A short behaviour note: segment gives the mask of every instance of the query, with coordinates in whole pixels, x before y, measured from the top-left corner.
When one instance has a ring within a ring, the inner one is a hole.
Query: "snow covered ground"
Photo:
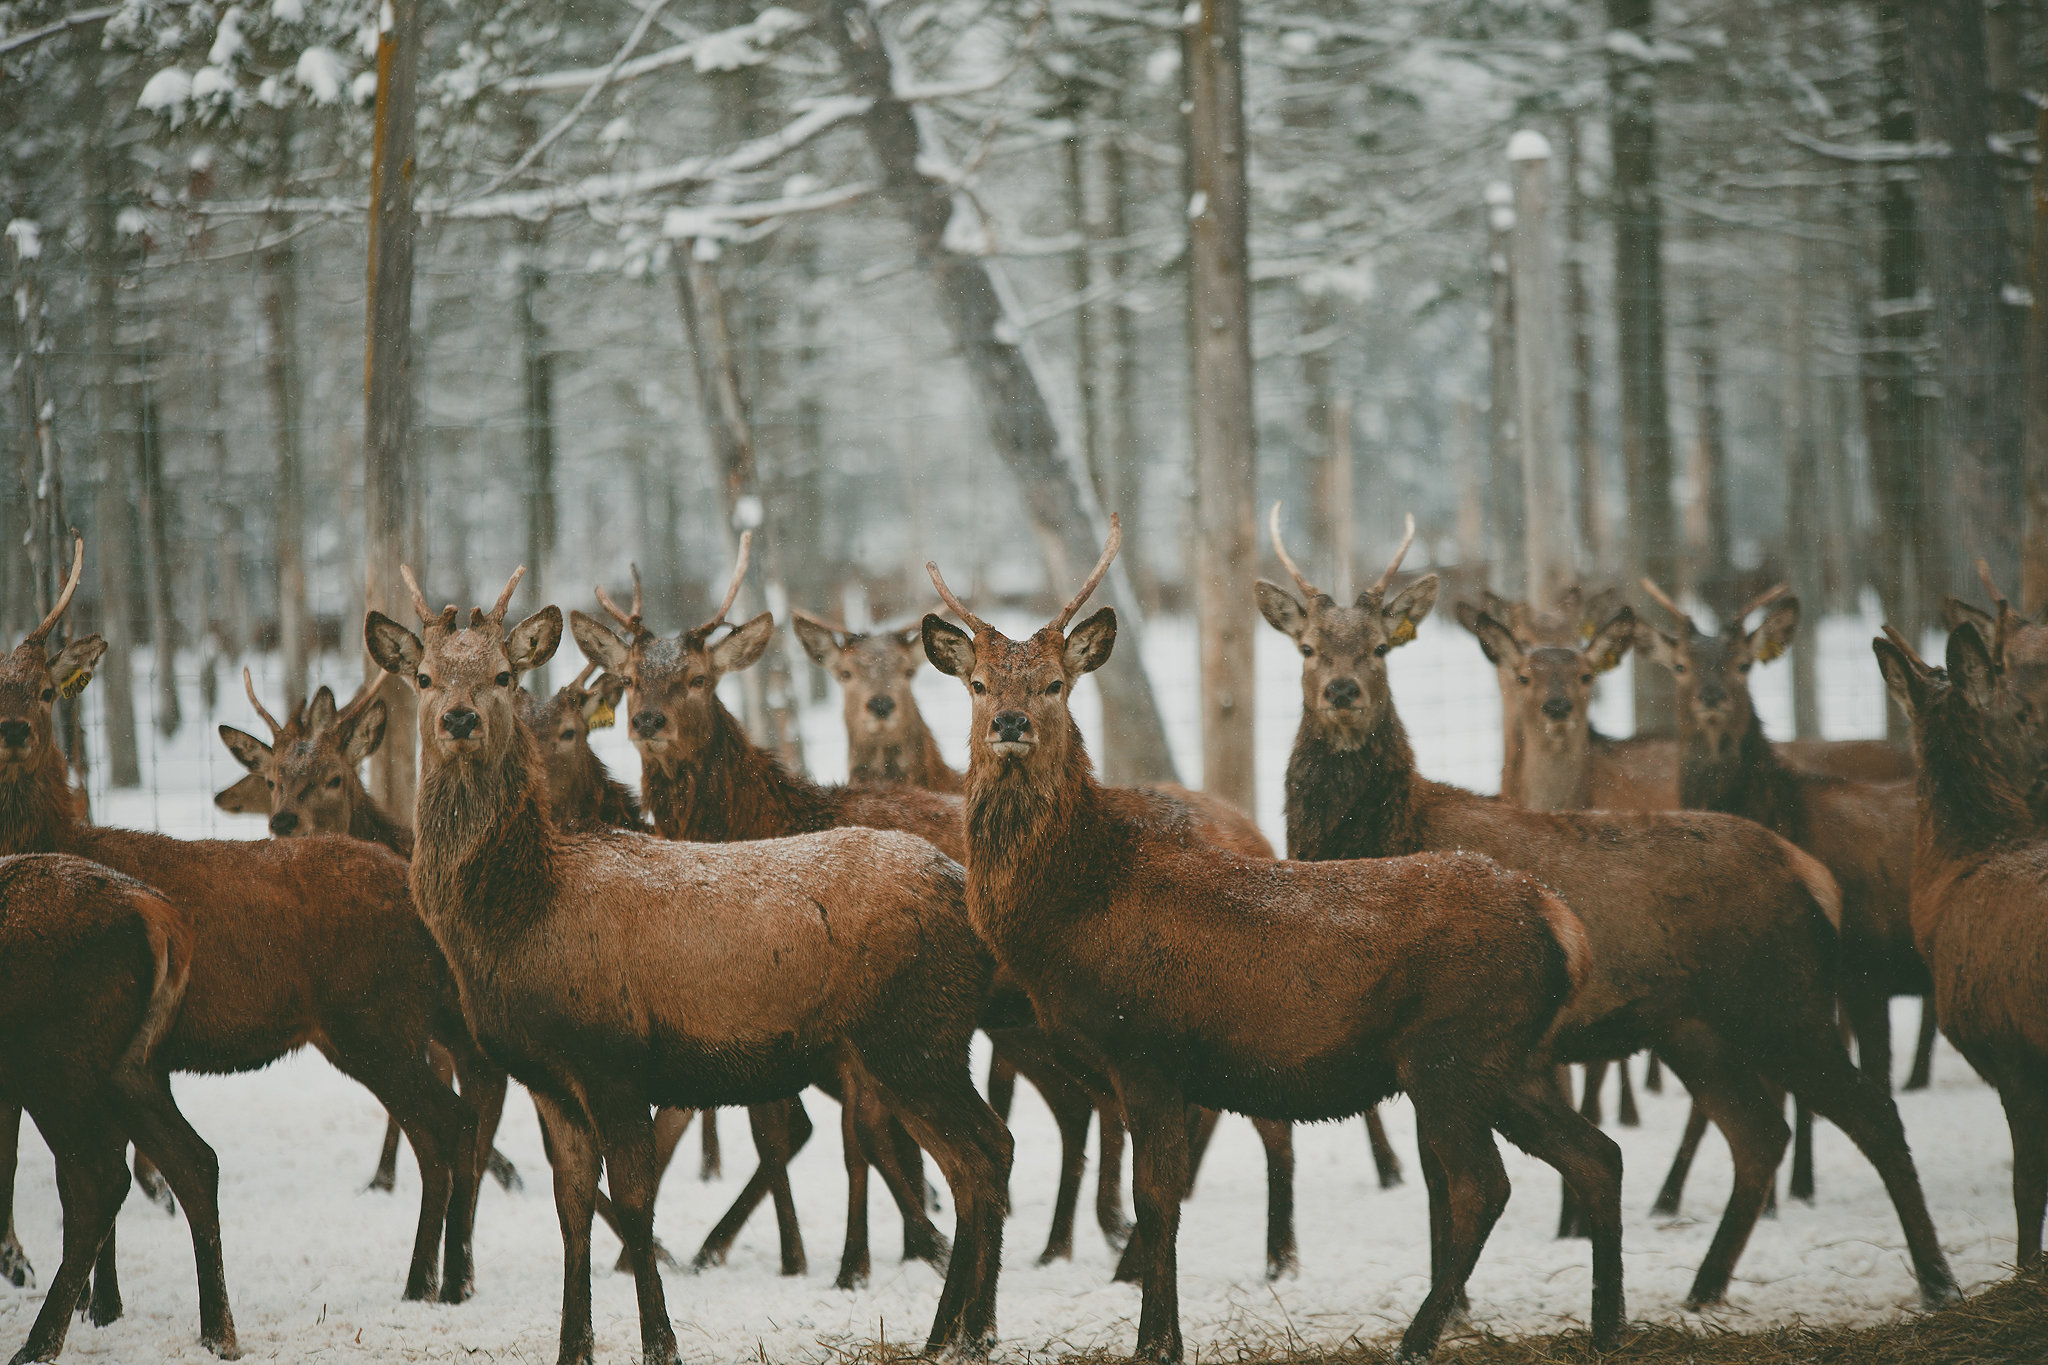
[[[363,1193],[384,1121],[373,1099],[315,1056],[303,1054],[253,1076],[176,1078],[180,1106],[220,1154],[227,1269],[243,1347],[251,1359],[547,1361],[555,1354],[561,1247],[533,1111],[515,1091],[498,1144],[526,1174],[522,1193],[487,1185],[478,1221],[478,1297],[456,1308],[399,1301],[419,1184],[408,1159],[396,1197]],[[1243,1120],[1224,1120],[1183,1219],[1182,1309],[1190,1348],[1213,1360],[1247,1338],[1334,1347],[1353,1336],[1380,1340],[1401,1329],[1426,1290],[1427,1221],[1406,1104],[1395,1103],[1387,1122],[1411,1181],[1380,1192],[1358,1122],[1297,1130],[1300,1277],[1270,1286],[1263,1278],[1264,1181],[1261,1148]],[[818,1132],[791,1168],[811,1267],[804,1278],[778,1277],[773,1218],[758,1214],[723,1270],[668,1276],[669,1306],[689,1361],[821,1361],[848,1342],[921,1339],[935,1307],[940,1277],[923,1265],[897,1266],[895,1214],[878,1187],[873,1196],[876,1284],[853,1294],[831,1289],[846,1205],[832,1102],[807,1098]],[[1788,1321],[1867,1322],[1912,1312],[1917,1299],[1898,1224],[1873,1169],[1825,1123],[1817,1136],[1818,1201],[1759,1224],[1717,1323],[1736,1330]],[[1133,1345],[1138,1291],[1108,1282],[1114,1259],[1084,1213],[1074,1262],[1037,1269],[1056,1178],[1058,1138],[1043,1106],[1025,1085],[1016,1103],[1017,1158],[1001,1295],[1002,1354],[1012,1358]],[[1932,1090],[1898,1097],[1930,1206],[1959,1280],[1970,1288],[2004,1276],[2014,1254],[2009,1142],[1996,1098],[1943,1043]],[[1663,1095],[1642,1095],[1643,1127],[1609,1130],[1624,1145],[1628,1309],[1636,1320],[1674,1319],[1729,1187],[1727,1148],[1714,1136],[1705,1144],[1680,1218],[1652,1219],[1649,1207],[1686,1115],[1684,1094],[1671,1085]],[[1498,1332],[1549,1331],[1583,1322],[1589,1294],[1587,1245],[1553,1240],[1558,1181],[1546,1168],[1506,1148],[1515,1195],[1471,1282],[1475,1323]],[[1498,707],[1491,674],[1464,632],[1431,621],[1416,644],[1391,656],[1397,698],[1428,773],[1490,790],[1498,773]],[[203,1360],[186,1226],[136,1196],[119,1217],[126,1318],[108,1329],[73,1328],[69,1360]],[[211,732],[217,719],[262,732],[225,677],[220,716],[201,717],[196,687],[187,689],[187,725],[169,742],[145,731],[145,790],[94,794],[99,819],[188,835],[260,836],[261,821],[218,814],[207,795],[240,775]],[[744,1123],[725,1118],[726,1178],[699,1185],[694,1130],[665,1186],[656,1232],[686,1258],[736,1191],[753,1158]],[[1875,733],[1882,696],[1868,650],[1871,622],[1824,623],[1824,716],[1830,737]],[[1279,843],[1279,780],[1299,707],[1295,659],[1282,637],[1266,632],[1260,660],[1260,818]],[[1193,782],[1192,633],[1182,622],[1160,622],[1146,650],[1185,776]],[[48,1151],[25,1129],[16,1221],[44,1284],[59,1262],[60,1215]],[[600,1360],[623,1361],[639,1349],[631,1277],[599,1270],[595,1288]],[[964,750],[965,695],[954,681],[927,672],[918,693],[935,730],[956,761]],[[820,777],[844,773],[837,699],[806,714],[808,754]],[[0,1285],[0,1350],[22,1341],[42,1295]],[[1776,733],[1789,713],[1789,678],[1782,664],[1756,675],[1761,709]],[[622,777],[638,772],[621,733],[601,733],[600,748]],[[1624,675],[1609,683],[1604,724],[1627,732]],[[1913,1001],[1894,1008],[1901,1054],[1918,1021]],[[618,1246],[600,1227],[596,1259],[608,1267]],[[1090,730],[1092,691],[1076,696]]]

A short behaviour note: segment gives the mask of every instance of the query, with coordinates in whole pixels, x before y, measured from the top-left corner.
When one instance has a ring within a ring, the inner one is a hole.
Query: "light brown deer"
[[[189,920],[150,888],[81,858],[44,854],[0,857],[0,1096],[28,1110],[55,1156],[64,1215],[64,1258],[14,1364],[55,1359],[64,1344],[71,1315],[100,1261],[88,1307],[97,1326],[118,1319],[122,1307],[111,1252],[115,1215],[129,1188],[123,1157],[129,1139],[152,1158],[185,1207],[197,1262],[202,1345],[225,1360],[240,1356],[223,1270],[216,1155],[184,1119],[172,1096],[159,1054],[192,980],[194,937]]]
[[[958,1235],[927,1347],[984,1355],[992,1339],[1010,1139],[968,1079],[968,1043],[989,991],[991,965],[965,920],[961,869],[924,842],[900,833],[860,829],[737,846],[686,845],[621,833],[563,836],[552,825],[538,745],[517,717],[518,676],[552,657],[561,637],[561,613],[552,605],[508,630],[504,615],[523,571],[514,574],[494,607],[458,629],[454,606],[434,612],[404,569],[425,638],[372,611],[364,628],[372,658],[417,687],[421,751],[412,888],[419,912],[449,955],[475,1035],[536,1094],[556,1156],[556,1196],[565,1249],[560,1365],[592,1359],[589,1228],[601,1154],[634,1266],[644,1359],[662,1365],[679,1359],[652,1248],[653,1139],[650,1105],[696,1108],[766,1103],[796,1096],[826,1070],[883,1100],[941,1165],[956,1204]]]
[[[1302,597],[1263,580],[1257,588],[1262,614],[1303,653],[1303,715],[1286,776],[1289,854],[1308,860],[1374,858],[1453,848],[1480,852],[1534,876],[1560,894],[1584,923],[1592,943],[1592,974],[1559,1020],[1555,1051],[1560,1062],[1611,1059],[1654,1047],[1729,1137],[1736,1172],[1729,1204],[1687,1298],[1692,1305],[1719,1302],[1763,1204],[1789,1135],[1780,1108],[1772,1104],[1761,1077],[1785,1086],[1843,1129],[1878,1170],[1900,1216],[1924,1302],[1945,1303],[1957,1292],[1927,1210],[1897,1112],[1886,1090],[1851,1066],[1835,1026],[1831,972],[1840,902],[1833,878],[1814,858],[1751,821],[1716,813],[1534,812],[1421,777],[1387,682],[1386,653],[1414,638],[1438,593],[1435,574],[1395,591],[1390,587],[1408,542],[1380,578],[1351,604],[1338,603],[1303,577],[1275,544]]]
[[[2048,608],[2035,620],[2019,613],[1992,580],[1986,560],[1978,560],[1978,573],[1994,606],[1991,613],[1952,596],[1943,603],[1946,623],[1952,628],[1971,621],[1989,647],[2001,682],[1992,699],[1997,709],[1985,735],[2009,782],[2025,799],[2037,823],[2048,824]]]
[[[2018,1264],[2023,1271],[2041,1264],[2044,1208],[2048,1208],[2048,841],[2008,773],[1993,732],[2014,702],[1997,694],[2008,684],[1974,622],[1965,621],[1949,635],[1945,672],[1927,667],[1903,636],[1890,629],[1873,646],[1889,690],[1911,721],[1919,763],[1912,902],[1913,934],[1933,976],[1941,1029],[1977,1071],[1996,1087],[2007,1115],[2013,1148],[2013,1186]]]
[[[478,1175],[478,1120],[471,1107],[436,1081],[424,1058],[430,1039],[448,1047],[484,1108],[502,1100],[504,1077],[476,1054],[444,960],[412,907],[403,861],[374,844],[332,836],[261,842],[173,839],[161,835],[85,824],[52,731],[52,703],[85,687],[106,645],[97,635],[72,641],[52,659],[43,643],[67,608],[82,573],[84,542],[75,539],[72,575],[49,616],[0,663],[0,853],[63,852],[97,862],[158,889],[195,927],[192,973],[182,1006],[155,1055],[160,1067],[223,1074],[256,1070],[311,1042],[344,1073],[363,1083],[401,1124],[418,1157],[422,1176],[421,1209],[404,1296],[458,1303],[473,1292],[470,1237]],[[111,1234],[101,1257],[111,1265]]]
[[[1430,1350],[1507,1198],[1492,1127],[1564,1171],[1595,1210],[1593,1339],[1601,1349],[1616,1343],[1622,1316],[1618,1149],[1566,1106],[1547,1075],[1549,1027],[1584,970],[1582,929],[1556,896],[1484,859],[1458,855],[1320,867],[1246,859],[1160,828],[1148,811],[1157,794],[1099,786],[1067,704],[1073,684],[1110,657],[1116,616],[1106,607],[1068,633],[1066,627],[1105,574],[1122,538],[1117,518],[1092,575],[1046,628],[1012,642],[963,607],[931,564],[932,582],[972,636],[930,614],[923,623],[928,658],[968,687],[973,705],[967,796],[968,906],[977,930],[1027,990],[1044,1027],[1100,1056],[1122,1100],[1134,1141],[1134,1195],[1145,1268],[1136,1357],[1165,1363],[1181,1359],[1176,1258],[1179,1207],[1186,1189],[1188,1104],[1297,1121],[1357,1114],[1404,1088],[1415,1104],[1440,1230],[1429,1293],[1401,1342],[1410,1357]]]
[[[910,684],[923,664],[920,628],[859,632],[800,610],[792,610],[796,633],[810,657],[842,684],[848,743],[849,780],[854,783],[899,783],[939,792],[958,793],[962,788],[962,776],[947,765],[916,704]]]

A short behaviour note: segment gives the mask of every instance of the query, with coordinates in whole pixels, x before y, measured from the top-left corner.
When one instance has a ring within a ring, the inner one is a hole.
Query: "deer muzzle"
[[[296,830],[299,823],[298,813],[291,811],[280,811],[270,816],[269,829],[273,835],[279,837],[288,837]]]
[[[1030,718],[1024,712],[1017,710],[1006,710],[995,715],[990,722],[989,737],[990,748],[999,755],[1016,756],[1028,753],[1036,745]]]
[[[869,697],[865,705],[866,710],[878,720],[885,721],[892,716],[897,707],[896,699],[885,693],[878,693]]]
[[[1323,696],[1326,703],[1334,709],[1348,709],[1356,705],[1362,693],[1359,683],[1354,678],[1338,678],[1330,681],[1323,687]]]
[[[635,737],[644,740],[655,738],[666,726],[667,718],[663,712],[655,708],[643,708],[634,713],[631,723]]]
[[[1573,711],[1573,704],[1568,698],[1558,697],[1550,697],[1543,702],[1540,709],[1545,719],[1556,722],[1561,722],[1569,719]]]
[[[26,749],[33,739],[33,727],[29,722],[21,720],[0,721],[0,747],[12,750]]]
[[[474,710],[465,707],[452,709],[443,713],[440,724],[443,730],[452,740],[468,742],[481,722],[481,715]]]

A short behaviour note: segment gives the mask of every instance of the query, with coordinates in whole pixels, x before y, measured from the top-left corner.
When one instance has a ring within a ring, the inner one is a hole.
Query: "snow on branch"
[[[122,7],[114,5],[74,13],[43,27],[0,39],[0,56],[29,47],[73,29],[103,22],[119,13]]]
[[[1911,143],[1895,142],[1876,142],[1857,144],[1844,144],[1827,141],[1792,129],[1779,129],[1781,136],[1806,150],[1831,159],[1868,164],[1899,163],[1948,158],[1953,150],[1945,141],[1929,140]]]
[[[810,20],[788,9],[771,5],[749,23],[699,37],[623,63],[613,70],[603,67],[581,68],[506,79],[496,87],[505,93],[519,94],[580,90],[608,83],[617,84],[690,62],[699,73],[734,70],[768,61],[768,48],[782,38],[807,26]]]
[[[772,200],[700,206],[678,206],[667,209],[662,220],[661,235],[673,240],[724,237],[734,228],[792,216],[834,210],[873,193],[875,185],[859,182],[806,193],[787,195]]]

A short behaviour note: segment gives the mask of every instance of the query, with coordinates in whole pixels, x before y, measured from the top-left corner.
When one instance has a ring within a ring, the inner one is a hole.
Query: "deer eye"
[[[1518,684],[1525,686],[1529,685],[1530,681],[1529,677],[1525,675],[1517,675],[1517,680]]]
[[[708,676],[699,676],[691,679],[689,685],[693,689],[701,689],[705,687],[708,680]]]
[[[1315,651],[1311,646],[1304,644],[1300,646],[1300,652],[1304,658],[1310,658],[1314,656]]]
[[[272,790],[275,790],[275,784],[273,780],[266,778],[266,787]]]
[[[970,684],[972,690],[975,695],[984,695],[986,690],[984,684],[979,680],[972,680]]]
[[[1673,664],[1673,672],[1676,674],[1683,674],[1687,672],[1687,667],[1683,664]]]
[[[1741,673],[1746,674],[1750,671],[1752,665],[1746,662],[1738,666]]]
[[[1373,652],[1375,658],[1383,657],[1388,653],[1389,645],[1382,643],[1375,648]]]
[[[575,740],[575,732],[573,728],[565,728],[560,735],[560,739],[565,742],[569,742]]]
[[[416,675],[416,683],[423,690],[430,689],[432,685],[431,677],[423,672]]]
[[[341,787],[342,783],[342,779],[338,774],[329,779],[326,785],[329,789],[337,789]]]
[[[497,686],[502,687],[508,687],[512,684],[513,676],[509,671],[499,673],[494,681]]]
[[[1060,680],[1055,680],[1044,690],[1047,696],[1060,694],[1063,684]]]
[[[41,695],[41,700],[46,703],[53,701],[55,694],[55,688],[45,688]]]

